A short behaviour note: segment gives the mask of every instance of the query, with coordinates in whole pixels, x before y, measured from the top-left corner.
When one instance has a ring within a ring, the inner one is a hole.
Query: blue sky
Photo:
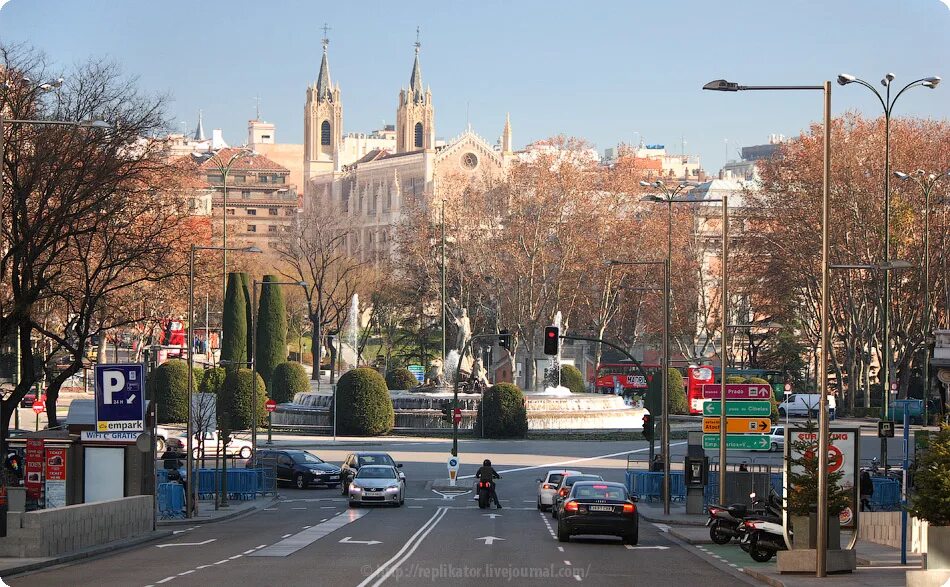
[[[903,82],[938,74],[946,80],[937,90],[915,89],[901,98],[896,114],[947,119],[950,114],[950,11],[940,0],[641,0],[588,2],[552,0],[404,1],[333,2],[298,0],[12,0],[0,9],[0,42],[30,42],[63,66],[91,57],[111,57],[147,91],[170,95],[169,120],[194,128],[199,108],[204,110],[205,129],[222,128],[231,145],[245,141],[247,120],[254,117],[256,95],[262,98],[262,118],[277,124],[278,142],[301,142],[305,86],[315,79],[319,65],[323,22],[329,23],[331,77],[342,86],[345,132],[364,132],[394,121],[398,89],[408,83],[416,26],[422,27],[422,79],[433,89],[438,137],[452,138],[470,121],[476,131],[493,142],[500,134],[506,113],[510,111],[516,147],[557,133],[588,138],[600,151],[620,141],[662,143],[678,154],[685,136],[686,152],[699,154],[707,171],[715,173],[726,158],[727,145],[733,159],[739,146],[764,143],[769,133],[795,134],[822,115],[819,93],[712,93],[699,90],[704,83],[720,77],[748,84],[816,84],[847,71],[874,83],[890,70]],[[865,88],[834,86],[834,112],[856,109],[874,116],[880,112],[876,100]]]

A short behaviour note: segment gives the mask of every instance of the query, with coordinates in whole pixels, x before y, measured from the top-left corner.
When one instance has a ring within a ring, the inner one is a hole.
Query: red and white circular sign
[[[265,403],[265,408],[267,412],[273,412],[275,411],[277,406],[277,402],[276,401],[272,399],[268,399]]]
[[[828,471],[833,473],[837,471],[843,466],[844,458],[840,449],[832,445],[828,447]]]
[[[38,414],[46,411],[44,400],[38,399],[34,401],[32,407],[33,411]]]

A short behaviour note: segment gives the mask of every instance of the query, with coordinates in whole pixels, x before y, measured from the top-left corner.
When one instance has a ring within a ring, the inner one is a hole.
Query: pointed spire
[[[324,23],[324,36],[322,41],[323,47],[323,52],[321,64],[316,85],[317,95],[318,101],[330,101],[332,98],[332,84],[330,78],[328,60],[328,49],[329,41],[327,34],[329,27]]]
[[[198,121],[194,136],[194,141],[204,141],[206,140],[203,127],[202,110],[199,110]]]
[[[506,120],[505,125],[503,130],[502,141],[502,153],[512,153],[512,134],[510,122],[510,114],[506,112]]]
[[[415,102],[422,102],[424,97],[420,63],[419,58],[419,54],[421,46],[421,43],[419,39],[420,29],[417,25],[417,38],[415,44],[415,52],[414,63],[410,79],[410,83],[409,86],[413,93]]]

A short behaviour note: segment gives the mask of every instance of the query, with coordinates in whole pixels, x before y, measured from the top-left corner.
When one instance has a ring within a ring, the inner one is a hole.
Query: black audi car
[[[247,461],[246,468],[253,468],[269,467],[273,469],[278,483],[291,483],[300,490],[312,485],[321,485],[326,487],[335,488],[341,483],[340,468],[324,461],[308,452],[301,450],[259,450]]]
[[[609,535],[621,537],[624,544],[637,545],[638,539],[639,516],[637,505],[637,496],[628,494],[624,485],[619,483],[596,481],[581,481],[574,484],[570,492],[562,504],[558,518],[557,535],[559,541],[567,543],[572,535]]]

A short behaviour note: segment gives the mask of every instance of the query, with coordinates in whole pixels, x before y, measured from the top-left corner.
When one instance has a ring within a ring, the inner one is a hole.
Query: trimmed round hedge
[[[688,404],[685,387],[682,374],[676,369],[670,368],[668,372],[668,381],[669,405],[670,413],[675,414],[688,414]]]
[[[155,368],[148,379],[149,396],[155,399],[157,406],[159,423],[181,423],[187,421],[189,383],[188,378],[188,363],[179,359],[171,359]]]
[[[310,379],[305,369],[299,362],[288,361],[278,364],[274,369],[270,383],[270,397],[279,403],[284,403],[292,401],[296,393],[305,392],[310,391]]]
[[[338,404],[337,415],[338,419],[337,428],[341,434],[375,436],[389,433],[394,425],[394,410],[385,380],[375,369],[360,367],[346,372],[339,380],[336,393]]]
[[[414,375],[405,367],[399,367],[388,371],[386,375],[386,383],[389,390],[407,390],[419,385],[418,381]]]
[[[476,434],[483,434],[485,438],[523,438],[527,435],[528,425],[524,394],[516,385],[509,383],[497,383],[483,392],[476,419],[474,430]]]
[[[212,393],[217,394],[220,390],[224,382],[226,375],[226,370],[222,367],[214,367],[205,370],[203,376],[198,385],[198,391],[201,393]]]
[[[586,392],[586,388],[583,376],[578,368],[572,365],[562,365],[560,371],[561,385],[568,388],[573,393],[582,393]]]
[[[251,428],[253,420],[253,384],[257,385],[257,404],[258,425],[262,425],[266,419],[266,412],[264,405],[268,398],[263,380],[260,375],[249,369],[228,370],[218,397],[217,415],[220,428],[230,430],[245,430]]]

